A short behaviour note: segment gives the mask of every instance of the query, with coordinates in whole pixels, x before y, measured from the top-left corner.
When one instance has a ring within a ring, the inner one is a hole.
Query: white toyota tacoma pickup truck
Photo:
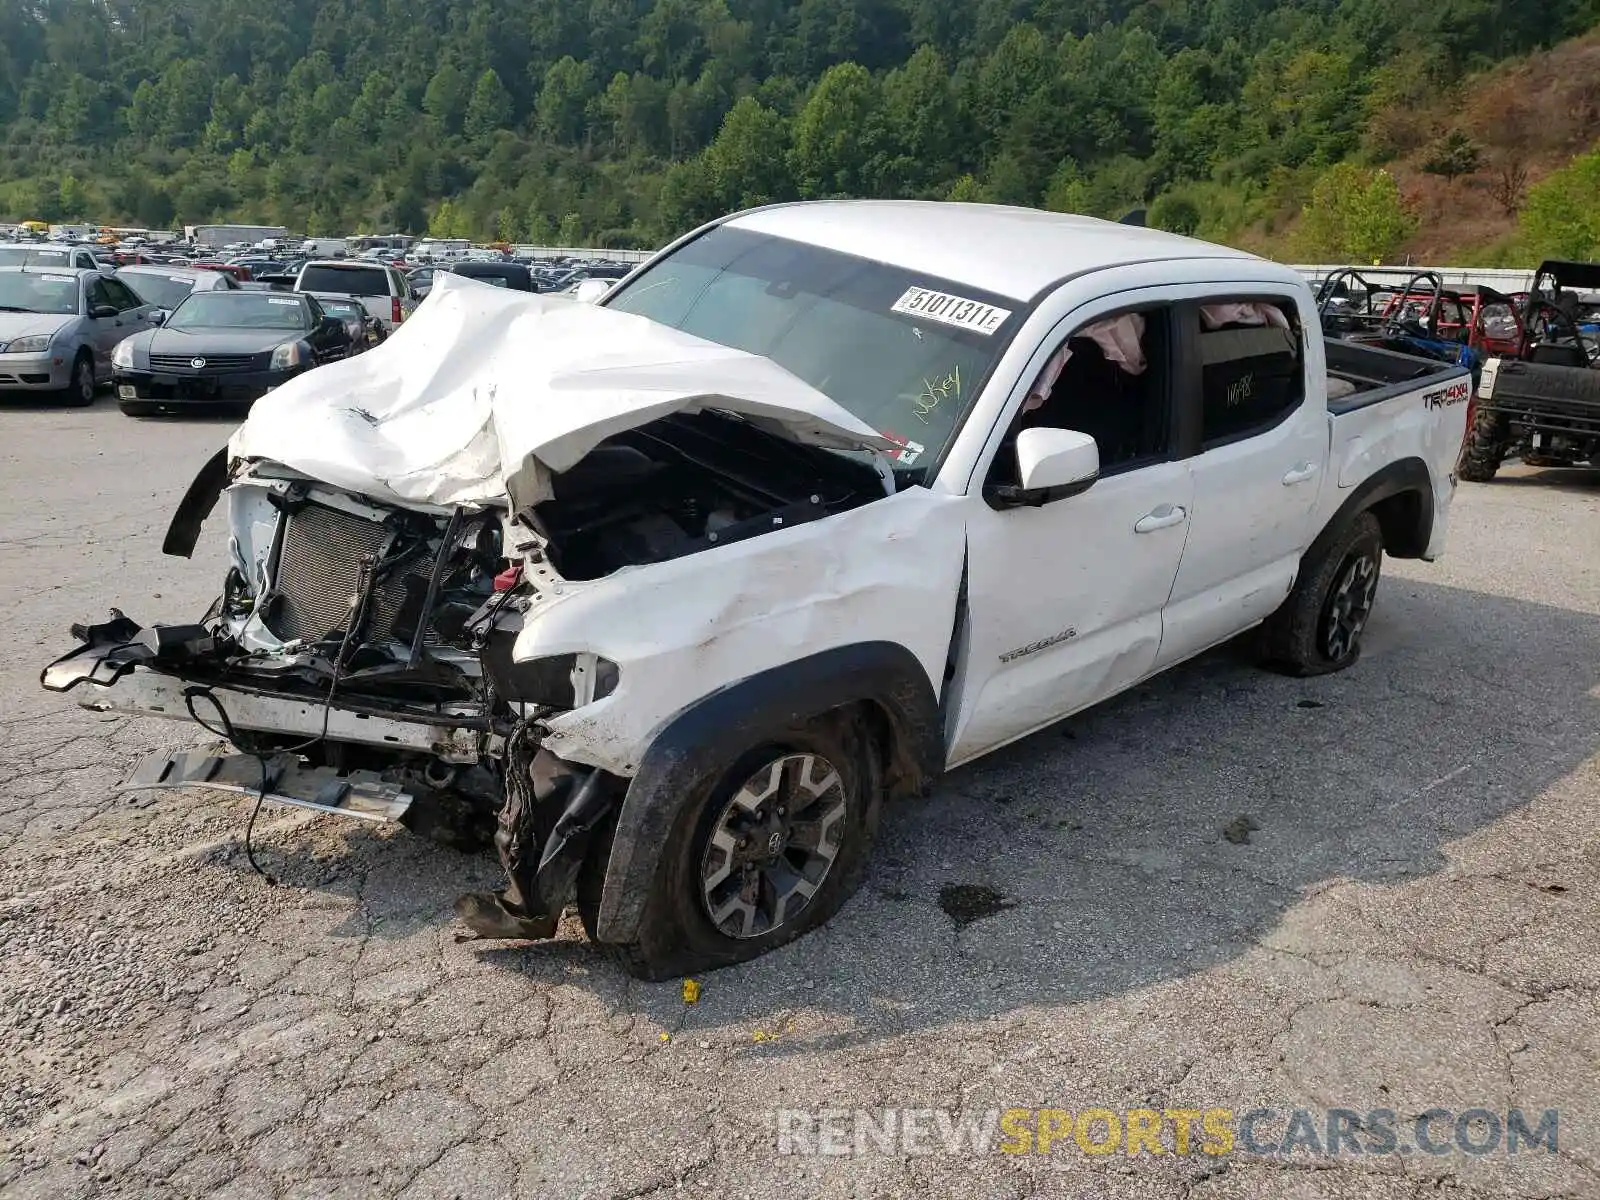
[[[224,497],[232,564],[218,600],[196,624],[144,628],[116,611],[42,676],[89,707],[193,718],[234,745],[147,760],[125,787],[209,786],[464,838],[493,822],[511,885],[457,907],[482,936],[547,936],[567,905],[638,974],[654,978],[748,959],[832,917],[860,880],[883,802],[1255,627],[1265,663],[1309,675],[1355,663],[1385,555],[1430,559],[1442,552],[1471,391],[1466,369],[1323,340],[1309,287],[1294,271],[1236,251],[1146,229],[1008,207],[845,201],[770,207],[718,220],[669,246],[594,305],[507,292],[446,275],[425,305],[377,351],[304,374],[268,396],[189,488],[163,549],[187,556],[217,499]]]

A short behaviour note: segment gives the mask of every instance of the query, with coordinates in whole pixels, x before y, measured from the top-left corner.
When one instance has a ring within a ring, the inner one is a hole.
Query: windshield
[[[119,277],[144,301],[169,310],[177,308],[190,294],[193,289],[192,281],[183,277],[144,273],[118,273]]]
[[[606,306],[641,315],[699,337],[770,358],[903,447],[896,466],[920,471],[938,462],[992,366],[1022,318],[1019,303],[957,283],[783,239],[720,226],[645,271],[607,301]]]
[[[361,296],[389,296],[389,285],[387,272],[383,268],[342,266],[308,266],[303,270],[299,283],[299,291],[330,292]]]
[[[21,273],[0,273],[0,311],[26,312],[57,315],[76,315],[79,310],[79,280],[76,276]]]
[[[72,256],[70,250],[14,246],[0,246],[0,266],[48,266],[71,267]]]
[[[300,300],[249,292],[209,292],[192,294],[180,305],[166,325],[167,329],[188,330],[215,328],[245,328],[279,330],[301,330],[310,328],[309,311]]]

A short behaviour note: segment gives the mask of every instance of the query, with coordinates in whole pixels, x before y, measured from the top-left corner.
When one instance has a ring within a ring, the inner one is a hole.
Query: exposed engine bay
[[[44,683],[61,691],[90,683],[86,705],[191,718],[261,762],[263,787],[253,787],[254,769],[243,771],[237,791],[266,791],[267,763],[275,763],[270,798],[317,808],[378,811],[455,845],[482,843],[507,787],[542,776],[551,792],[574,791],[592,771],[565,765],[539,746],[538,720],[606,696],[616,685],[618,667],[589,653],[516,662],[513,649],[527,613],[542,598],[625,569],[691,555],[854,508],[886,494],[886,482],[870,454],[855,456],[785,441],[732,416],[708,412],[665,417],[606,439],[568,471],[553,475],[553,496],[518,513],[491,506],[421,509],[378,504],[271,462],[234,462],[225,488],[231,561],[220,597],[199,624],[143,628],[119,614],[108,624],[73,629],[85,645],[46,670]],[[228,786],[229,772],[211,763],[173,760],[133,781],[134,786]],[[181,510],[167,543],[193,546],[195,514]]]

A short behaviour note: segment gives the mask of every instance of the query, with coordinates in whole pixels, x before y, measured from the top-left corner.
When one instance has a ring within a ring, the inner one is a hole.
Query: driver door
[[[111,377],[111,355],[116,345],[125,337],[137,331],[130,313],[124,313],[114,300],[106,279],[94,276],[86,281],[86,318],[97,380],[103,381]],[[115,309],[113,315],[94,316],[96,309]]]
[[[1186,541],[1194,486],[1187,462],[1174,458],[1173,311],[1165,305],[1132,308],[1144,319],[1145,370],[1135,378],[1107,361],[1094,362],[1095,343],[1072,334],[1130,310],[1126,299],[1116,311],[1073,314],[1045,344],[1025,376],[1035,380],[1065,341],[1073,353],[1032,422],[1090,433],[1101,447],[1101,476],[1087,491],[1037,507],[997,508],[979,494],[968,497],[968,616],[947,734],[953,766],[1126,689],[1151,671],[1161,646],[1164,607],[1176,578]],[[1016,454],[1007,434],[988,469],[989,484],[1010,467],[1005,456]],[[1023,397],[1016,397],[1011,410],[1013,423],[1022,422]]]

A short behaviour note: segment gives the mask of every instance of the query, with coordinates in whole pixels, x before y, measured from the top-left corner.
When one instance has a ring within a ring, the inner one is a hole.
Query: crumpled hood
[[[832,400],[769,360],[679,332],[644,318],[551,296],[513,292],[443,273],[426,302],[381,347],[295,378],[259,400],[229,446],[234,456],[272,460],[326,483],[391,503],[441,507],[511,501],[517,509],[549,498],[551,474],[569,469],[605,438],[670,414],[714,409],[737,413],[764,429],[799,442],[842,449],[893,450],[892,443]]]
[[[0,312],[0,345],[26,336],[51,335],[77,318],[69,315]]]

